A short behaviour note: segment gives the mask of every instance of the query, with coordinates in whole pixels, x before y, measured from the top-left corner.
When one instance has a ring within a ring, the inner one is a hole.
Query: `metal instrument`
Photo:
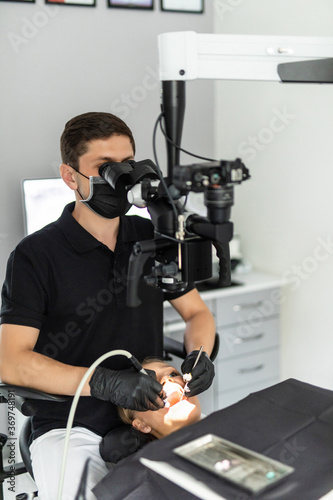
[[[186,382],[184,387],[183,390],[183,394],[180,400],[180,401],[184,399],[185,395],[185,393],[190,391],[189,387],[188,389],[188,384],[191,380],[192,379],[192,375],[191,372],[183,375],[183,379],[185,383]],[[192,370],[195,370],[194,369],[197,364],[199,360],[203,350],[203,346],[201,346],[199,350],[198,354],[192,367]]]

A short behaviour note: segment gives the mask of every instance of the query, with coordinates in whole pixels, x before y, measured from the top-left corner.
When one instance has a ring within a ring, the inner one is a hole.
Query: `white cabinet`
[[[220,349],[215,362],[216,375],[212,387],[200,396],[204,413],[208,413],[234,403],[251,393],[279,382],[279,317],[280,287],[282,283],[279,279],[262,273],[250,273],[237,278],[244,283],[239,286],[205,292],[200,294],[214,315],[216,323],[216,329],[220,337]],[[178,340],[183,341],[184,323],[173,308],[165,306],[164,333],[169,336]],[[176,362],[178,369],[181,364]]]
[[[220,350],[215,362],[216,368],[216,382],[214,386],[214,409],[222,408],[231,404],[251,393],[273,384],[279,381],[279,302],[275,299],[279,296],[277,288],[266,288],[262,290],[246,291],[246,284],[243,291],[231,296],[216,298],[214,303],[216,310],[212,310],[216,319],[216,326],[220,336]]]

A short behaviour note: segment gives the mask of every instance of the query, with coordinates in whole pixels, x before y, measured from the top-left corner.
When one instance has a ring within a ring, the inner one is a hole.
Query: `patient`
[[[135,411],[118,407],[118,412],[121,420],[127,425],[121,426],[109,432],[102,440],[100,444],[100,453],[102,457],[109,465],[114,464],[134,453],[151,440],[160,439],[181,428],[201,420],[201,410],[199,400],[197,396],[191,397],[185,397],[180,401],[183,392],[184,382],[182,376],[176,369],[160,359],[154,358],[147,358],[141,365],[145,368],[154,371],[159,382],[163,384],[165,407],[161,409],[153,411]]]
[[[148,358],[141,364],[145,369],[154,370],[157,379],[163,386],[165,407],[155,411],[139,411],[117,408],[122,421],[127,424],[111,431],[102,439],[100,447],[101,455],[111,470],[93,491],[98,499],[108,500],[117,497],[118,484],[114,482],[114,472],[118,468],[114,466],[125,458],[130,456],[152,440],[160,439],[190,424],[197,422],[201,419],[201,410],[198,397],[185,397],[180,401],[183,393],[184,383],[182,376],[176,369],[160,359]],[[136,498],[148,498],[135,489]],[[134,491],[130,492],[131,499]],[[125,465],[125,475],[127,474]]]
[[[199,400],[197,396],[191,397],[186,397],[186,393],[182,400],[183,390],[185,384],[181,375],[176,369],[160,359],[152,358],[148,358],[141,364],[145,369],[153,370],[156,374],[157,381],[162,384],[165,395],[165,407],[155,411],[140,411],[118,408],[119,416],[124,423],[132,425],[136,429],[145,434],[149,434],[158,439],[162,438],[178,430],[183,427],[201,420],[201,410]]]

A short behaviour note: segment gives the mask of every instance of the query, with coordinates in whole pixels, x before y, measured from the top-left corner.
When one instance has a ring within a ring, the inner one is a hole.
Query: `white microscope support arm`
[[[282,81],[321,83],[333,83],[333,37],[266,36],[246,35],[202,34],[190,31],[188,32],[176,32],[160,34],[158,38],[160,69],[160,77],[161,81],[205,79],[231,80]],[[279,65],[285,63],[302,63],[298,68],[294,65],[291,79],[286,79],[280,74]]]

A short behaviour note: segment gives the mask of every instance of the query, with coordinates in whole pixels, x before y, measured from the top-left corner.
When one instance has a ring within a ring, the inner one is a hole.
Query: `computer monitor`
[[[40,229],[51,222],[57,220],[60,216],[65,205],[75,200],[74,191],[68,188],[61,178],[40,178],[36,179],[24,179],[22,183],[23,201],[24,228],[26,236]],[[147,209],[142,209],[132,206],[127,215],[138,215],[145,218],[150,218]]]

